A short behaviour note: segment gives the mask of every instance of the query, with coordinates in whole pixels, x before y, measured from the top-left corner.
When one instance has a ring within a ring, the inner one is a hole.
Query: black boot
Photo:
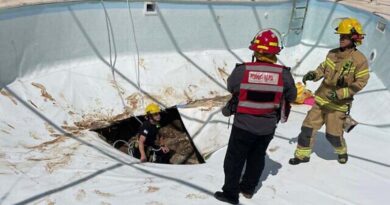
[[[238,198],[236,199],[233,198],[228,196],[223,192],[219,191],[217,191],[216,193],[215,191],[214,197],[219,200],[225,202],[232,204],[238,204],[239,202]]]
[[[254,193],[254,191],[249,191],[249,190],[244,188],[245,186],[244,187],[241,183],[240,185],[240,189],[239,187],[240,192],[245,198],[250,199],[253,197]]]
[[[246,192],[241,190],[240,192],[245,198],[250,199],[254,196],[252,195],[254,194]]]
[[[291,158],[289,161],[289,164],[293,165],[297,165],[301,163],[305,163],[309,162],[310,158],[306,157],[305,157],[302,159],[300,159],[296,157],[293,157],[295,158]]]
[[[342,154],[338,155],[338,161],[340,164],[344,164],[347,163],[348,159],[348,154],[344,153],[346,154]]]

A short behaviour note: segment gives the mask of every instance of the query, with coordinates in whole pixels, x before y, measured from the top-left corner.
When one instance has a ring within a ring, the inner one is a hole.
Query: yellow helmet
[[[160,112],[161,111],[160,107],[156,104],[154,103],[150,103],[150,105],[149,103],[145,109],[145,113],[148,114],[155,114]]]
[[[338,25],[338,26],[336,29],[336,34],[355,34],[364,35],[363,29],[362,26],[358,20],[354,18],[343,18]]]

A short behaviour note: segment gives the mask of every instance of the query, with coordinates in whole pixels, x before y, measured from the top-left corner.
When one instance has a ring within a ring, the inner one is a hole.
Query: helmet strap
[[[150,121],[148,122],[151,122],[153,124],[158,124],[158,121],[154,120],[153,115],[153,113],[152,115],[149,111],[146,115],[146,119]]]
[[[350,34],[350,36],[348,36],[348,38],[351,42],[348,46],[344,47],[340,47],[340,48],[342,51],[354,48],[356,48],[356,40],[354,39],[354,35],[356,34]]]
[[[351,39],[354,43],[356,47],[356,44],[359,45],[363,44],[362,43],[363,38],[364,40],[364,36],[359,34],[353,34],[351,38]]]
[[[277,55],[264,53],[254,52],[253,56],[255,57],[257,61],[265,62],[274,64],[275,63],[277,62],[277,57],[275,56]]]

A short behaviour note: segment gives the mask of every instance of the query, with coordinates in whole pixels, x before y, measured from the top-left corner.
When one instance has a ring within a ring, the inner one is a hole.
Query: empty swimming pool
[[[296,81],[300,81],[303,74],[316,68],[324,59],[328,50],[338,46],[338,37],[332,28],[333,19],[344,17],[359,18],[367,35],[359,48],[369,60],[371,77],[367,86],[356,96],[351,113],[360,123],[351,133],[346,134],[351,160],[344,166],[339,165],[331,147],[325,139],[324,129],[320,131],[310,163],[296,167],[289,165],[288,160],[293,154],[301,124],[309,107],[304,105],[295,105],[288,122],[279,126],[269,148],[265,168],[257,194],[251,199],[239,199],[244,204],[383,204],[390,200],[386,190],[390,188],[389,155],[390,112],[387,105],[390,100],[389,43],[389,21],[372,13],[324,0],[312,0],[307,6],[307,11],[293,8],[305,5],[306,1],[223,2],[194,2],[94,1],[45,4],[4,9],[0,13],[0,181],[0,204],[183,204],[218,204],[212,194],[223,185],[223,159],[231,127],[220,111],[227,97],[226,80],[236,63],[251,61],[250,42],[259,29],[272,27],[280,31],[284,37],[285,47],[279,56],[279,63],[291,67]],[[197,165],[181,165],[141,164],[135,159],[115,149],[90,130],[107,126],[119,121],[143,114],[143,110],[149,102],[156,102],[166,108],[176,106],[192,140],[202,156],[207,157],[206,163]],[[319,83],[308,83],[309,88],[315,90]]]

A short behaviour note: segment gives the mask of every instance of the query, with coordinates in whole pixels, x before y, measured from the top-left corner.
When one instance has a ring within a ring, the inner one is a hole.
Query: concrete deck
[[[370,11],[384,17],[385,18],[390,19],[390,0],[331,0],[343,4],[353,6],[362,9]],[[50,3],[63,2],[80,1],[78,0],[0,0],[0,8],[8,8],[24,6],[28,5],[41,4]],[[181,0],[184,1],[202,1],[225,2],[227,1],[232,2],[256,2],[273,1],[271,2],[280,1],[289,1],[287,0]]]

